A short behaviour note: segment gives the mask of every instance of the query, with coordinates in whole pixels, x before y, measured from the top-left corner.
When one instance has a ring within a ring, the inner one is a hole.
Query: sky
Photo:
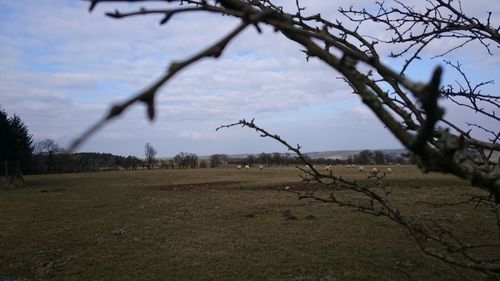
[[[219,59],[206,59],[181,72],[162,88],[157,98],[157,115],[153,123],[147,120],[144,106],[137,104],[95,134],[78,149],[83,152],[99,152],[143,157],[145,143],[149,142],[156,148],[159,157],[172,157],[181,151],[200,155],[275,152],[285,152],[286,148],[268,138],[261,138],[254,130],[238,127],[216,131],[217,126],[236,122],[244,117],[294,144],[300,144],[304,152],[339,150],[402,148],[399,143],[330,67],[314,59],[307,61],[299,46],[264,26],[262,35],[253,28],[247,29],[230,44]],[[138,9],[136,4],[100,4],[93,13],[88,13],[88,2],[73,0],[26,0],[18,1],[0,0],[0,106],[9,114],[17,114],[22,118],[35,140],[52,139],[64,147],[105,115],[111,104],[125,100],[147,86],[163,73],[171,62],[189,57],[211,44],[238,25],[238,20],[209,14],[177,15],[162,27],[158,23],[161,17],[147,16],[116,20],[106,17],[103,13],[117,9],[124,11]],[[475,81],[500,78],[499,48],[493,48],[493,55],[488,55],[477,43],[450,54],[447,58],[453,61],[460,60]],[[442,59],[430,59],[434,54],[447,47],[445,43],[433,44],[424,52],[422,61],[408,72],[418,81],[428,80],[434,67],[443,64]],[[349,1],[311,0],[302,2],[307,8],[304,13],[321,13],[325,18],[347,20],[336,13],[339,6],[350,7]],[[494,26],[499,26],[500,7],[490,0],[463,0],[462,4],[465,11],[482,19],[486,18],[486,11],[493,11],[492,21]],[[461,124],[477,118],[450,106],[446,116]],[[445,70],[445,80],[451,83],[458,78],[452,70]],[[373,1],[362,0],[351,3],[358,7],[373,7]],[[295,1],[277,1],[290,11],[295,12]],[[499,95],[498,83],[483,88],[489,93]],[[383,35],[384,30],[369,26],[364,32]],[[396,70],[399,64],[385,57],[386,62]],[[380,50],[387,55],[391,47],[384,47]]]

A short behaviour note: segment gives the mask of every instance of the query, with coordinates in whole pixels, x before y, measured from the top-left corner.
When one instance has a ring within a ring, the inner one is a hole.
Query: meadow
[[[403,229],[386,219],[355,212],[347,208],[311,200],[299,200],[296,195],[279,189],[285,186],[301,186],[300,171],[294,167],[239,170],[233,167],[200,169],[124,171],[26,176],[24,186],[0,188],[0,275],[17,280],[281,280],[460,280],[467,278],[478,280],[484,277],[473,272],[459,271],[435,259],[424,255]],[[393,172],[386,179],[402,209],[411,213],[426,211],[431,207],[419,205],[418,201],[461,200],[472,190],[467,182],[441,174],[423,174],[412,166],[392,166]],[[481,242],[496,237],[495,216],[484,209],[466,205],[433,210],[436,217],[447,217],[464,236]],[[334,165],[334,172],[363,181],[369,173]],[[290,213],[298,219],[287,219],[283,213]]]

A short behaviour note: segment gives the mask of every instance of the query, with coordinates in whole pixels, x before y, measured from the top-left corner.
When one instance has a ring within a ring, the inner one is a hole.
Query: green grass
[[[270,189],[270,186],[296,183],[300,181],[298,169],[292,168],[274,168],[261,171],[230,168],[211,169],[132,171],[55,175],[27,176],[23,187],[0,189],[0,273],[21,280],[289,280],[301,276],[321,277],[332,276],[340,280],[405,280],[410,273],[415,280],[451,280],[460,278],[452,268],[422,254],[405,232],[388,220],[358,213],[329,204],[297,199],[295,195]],[[422,175],[414,167],[398,166],[387,179],[394,191],[393,197],[403,210],[413,213],[427,210],[428,206],[416,205],[415,201],[448,199],[459,200],[471,190],[466,182],[450,177],[437,174]],[[436,218],[451,218],[464,237],[477,242],[495,237],[494,216],[481,208],[454,207],[437,211]],[[334,167],[334,171],[364,181],[368,174],[343,167]],[[285,220],[281,213],[289,209],[299,220]],[[463,272],[471,278],[480,278],[473,273]],[[317,219],[304,219],[310,215]]]

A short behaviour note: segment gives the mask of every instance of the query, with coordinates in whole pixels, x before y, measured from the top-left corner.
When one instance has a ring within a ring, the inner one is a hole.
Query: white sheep
[[[245,168],[246,169],[250,169],[250,166],[249,165],[245,165],[244,169]]]
[[[349,164],[347,164],[347,168],[351,168],[351,165]]]
[[[241,165],[237,165],[237,169],[241,169],[243,167]]]
[[[363,166],[359,166],[358,169],[360,172],[364,171],[364,167]]]
[[[326,171],[330,171],[332,169],[331,165],[326,165],[325,168]]]
[[[392,170],[389,166],[386,170],[387,175],[388,174],[391,174],[392,172]]]
[[[259,165],[259,170],[262,171],[264,167],[263,165]]]
[[[372,169],[372,173],[374,174],[378,174],[379,170],[375,167],[373,168]]]

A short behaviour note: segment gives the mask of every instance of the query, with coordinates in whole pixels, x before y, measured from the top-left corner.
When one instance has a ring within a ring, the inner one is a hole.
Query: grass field
[[[300,183],[299,171],[293,167],[279,168],[239,170],[232,167],[212,169],[125,171],[73,174],[30,176],[25,177],[25,186],[0,188],[0,274],[18,280],[297,280],[304,276],[319,279],[325,277],[338,280],[409,280],[409,275],[415,280],[462,280],[461,274],[476,280],[482,277],[470,272],[459,273],[435,259],[423,255],[405,231],[386,219],[362,214],[334,205],[299,199],[293,194],[271,188]],[[387,180],[393,190],[393,196],[403,209],[413,214],[426,208],[414,203],[421,200],[436,201],[445,198],[459,201],[471,189],[465,181],[438,174],[421,174],[415,167],[397,166]],[[494,226],[495,216],[481,208],[451,207],[436,215],[450,220],[465,238],[481,241],[497,237]],[[366,179],[368,174],[343,167],[334,167],[334,171],[361,180]],[[286,220],[282,215],[288,209],[298,220]]]

